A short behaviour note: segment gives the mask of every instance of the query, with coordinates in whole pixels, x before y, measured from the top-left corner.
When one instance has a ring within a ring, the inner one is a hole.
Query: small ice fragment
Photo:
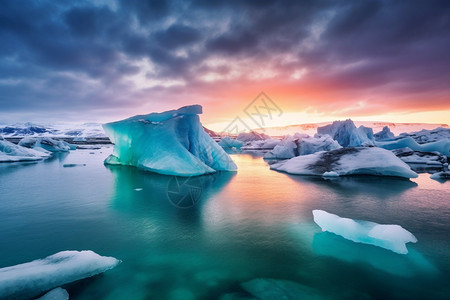
[[[314,221],[321,227],[323,231],[328,231],[343,237],[354,242],[374,245],[380,247],[387,249],[400,254],[408,254],[406,243],[411,242],[415,243],[417,240],[413,234],[398,225],[389,225],[379,224],[372,222],[349,219],[340,217],[322,210],[313,210]]]

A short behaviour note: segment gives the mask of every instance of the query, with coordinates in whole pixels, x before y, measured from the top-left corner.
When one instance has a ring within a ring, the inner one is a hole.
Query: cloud
[[[411,111],[449,109],[450,49],[450,3],[444,0],[418,1],[382,0],[352,1],[313,0],[305,1],[178,1],[81,1],[73,2],[42,0],[23,5],[16,1],[5,0],[0,11],[0,118],[36,115],[57,119],[61,114],[89,119],[104,118],[97,115],[102,108],[113,118],[194,103],[238,109],[261,90],[265,90],[288,109],[311,109],[331,114],[337,111],[356,111],[361,114],[384,110]]]

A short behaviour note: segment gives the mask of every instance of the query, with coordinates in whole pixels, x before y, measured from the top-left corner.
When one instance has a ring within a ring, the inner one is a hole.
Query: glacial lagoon
[[[295,176],[273,171],[260,156],[245,154],[231,155],[238,166],[238,173],[226,172],[188,178],[160,175],[124,166],[104,166],[103,161],[112,151],[111,146],[95,150],[79,150],[58,154],[42,162],[0,164],[0,268],[45,257],[63,250],[91,250],[103,255],[116,257],[122,261],[117,267],[101,275],[64,286],[72,299],[235,299],[251,297],[241,284],[259,278],[287,280],[303,285],[318,299],[446,299],[450,292],[450,183],[431,180],[428,173],[411,180],[367,176],[325,179],[318,177]],[[375,246],[355,243],[328,232],[324,232],[313,222],[313,209],[325,210],[340,216],[386,224],[397,224],[414,234],[419,242],[407,245],[409,254],[403,255]],[[266,290],[268,297],[271,291],[269,286]]]

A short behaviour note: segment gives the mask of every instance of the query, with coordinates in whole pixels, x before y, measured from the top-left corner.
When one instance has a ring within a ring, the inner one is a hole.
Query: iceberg
[[[77,146],[73,146],[66,142],[53,139],[49,137],[25,137],[17,144],[27,148],[33,148],[40,151],[44,150],[52,152],[67,152],[70,150],[75,150]]]
[[[423,129],[419,131],[407,133],[402,133],[398,136],[402,137],[410,137],[420,144],[434,142],[444,139],[450,139],[450,128],[438,127],[437,128],[429,130],[425,129]]]
[[[445,164],[449,160],[446,156],[441,154],[438,152],[429,152],[415,151],[407,147],[402,148],[391,150],[395,155],[408,164],[410,164],[411,168],[419,170],[429,170],[436,169],[441,170]]]
[[[443,171],[441,172],[437,172],[431,175],[430,178],[436,180],[450,180],[450,171]]]
[[[238,135],[236,139],[245,143],[249,142],[254,141],[269,139],[271,137],[263,133],[260,133],[253,131],[250,132],[246,133],[247,132],[243,132]]]
[[[391,132],[389,127],[387,126],[385,126],[380,132],[376,133],[373,135],[375,140],[378,141],[386,141],[395,139],[395,135]]]
[[[103,125],[105,131],[114,144],[113,154],[105,160],[105,164],[116,164],[132,166],[166,175],[191,176],[213,173],[217,171],[235,171],[237,167],[230,157],[204,130],[197,115],[202,113],[202,107],[198,104],[160,113],[153,113],[146,115],[139,115],[120,121],[109,123]]]
[[[0,162],[11,162],[30,161],[34,161],[49,157],[50,153],[46,151],[38,151],[33,149],[29,149],[5,140],[0,135]]]
[[[392,176],[408,178],[416,178],[418,176],[408,165],[398,158],[391,152],[382,148],[372,147],[361,147],[357,148],[344,148],[328,151],[323,151],[312,154],[295,157],[288,160],[282,161],[271,165],[270,168],[276,170],[299,175],[310,175],[321,176],[326,172],[334,172],[340,176],[347,175],[365,175]]]
[[[385,149],[391,150],[396,149],[403,148],[407,147],[415,151],[428,152],[433,152],[435,151],[449,157],[450,155],[450,138],[441,139],[437,141],[424,144],[419,144],[411,137],[407,137],[393,141],[380,142],[376,142],[376,145]]]
[[[292,158],[296,156],[310,154],[321,151],[327,151],[342,148],[337,141],[333,140],[329,135],[325,135],[321,136],[311,137],[307,135],[302,135],[297,133],[293,137],[289,135],[284,138],[273,150],[267,153],[263,158],[270,159],[287,159]]]
[[[298,155],[297,146],[298,148],[295,138],[289,135],[288,135],[275,146],[271,151],[267,152],[264,156],[265,159],[289,159],[294,157]]]
[[[338,142],[334,140],[328,135],[321,136],[304,138],[298,140],[298,155],[306,155],[315,153],[321,151],[328,151],[343,148]]]
[[[343,147],[354,147],[369,146],[374,145],[373,138],[373,133],[372,129],[362,126],[358,128],[354,125],[353,120],[348,119],[344,121],[336,121],[331,124],[320,127],[317,128],[317,135],[329,135],[335,140]]]
[[[339,217],[338,215],[332,214],[322,210],[313,210],[314,222],[322,228],[322,231],[327,231],[341,236],[354,242],[368,244],[384,248],[400,254],[407,254],[408,252],[405,244],[409,242],[416,243],[417,241],[416,237],[411,233],[398,225],[389,225],[379,224],[372,222]]]
[[[117,266],[120,262],[117,258],[101,256],[92,251],[63,251],[47,257],[30,262],[0,269],[0,299],[13,298],[29,298],[37,296],[56,287],[102,273]]]
[[[226,136],[222,138],[218,143],[221,147],[225,149],[233,148],[241,148],[244,144],[243,142],[229,137],[227,136]]]

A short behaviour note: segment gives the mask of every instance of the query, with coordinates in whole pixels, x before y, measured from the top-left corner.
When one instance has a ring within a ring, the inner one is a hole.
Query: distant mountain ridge
[[[358,127],[362,125],[366,127],[372,128],[374,133],[381,131],[383,127],[388,126],[392,132],[396,135],[400,135],[402,133],[408,133],[413,132],[420,131],[424,129],[429,130],[435,129],[439,127],[446,128],[450,128],[447,124],[414,123],[399,123],[391,122],[369,121],[353,121],[356,126]],[[283,136],[288,134],[292,135],[297,132],[302,133],[308,134],[312,136],[317,133],[317,128],[323,126],[334,123],[332,122],[321,122],[319,123],[313,123],[297,124],[279,127],[271,127],[255,129],[254,131],[267,134],[271,136]]]

